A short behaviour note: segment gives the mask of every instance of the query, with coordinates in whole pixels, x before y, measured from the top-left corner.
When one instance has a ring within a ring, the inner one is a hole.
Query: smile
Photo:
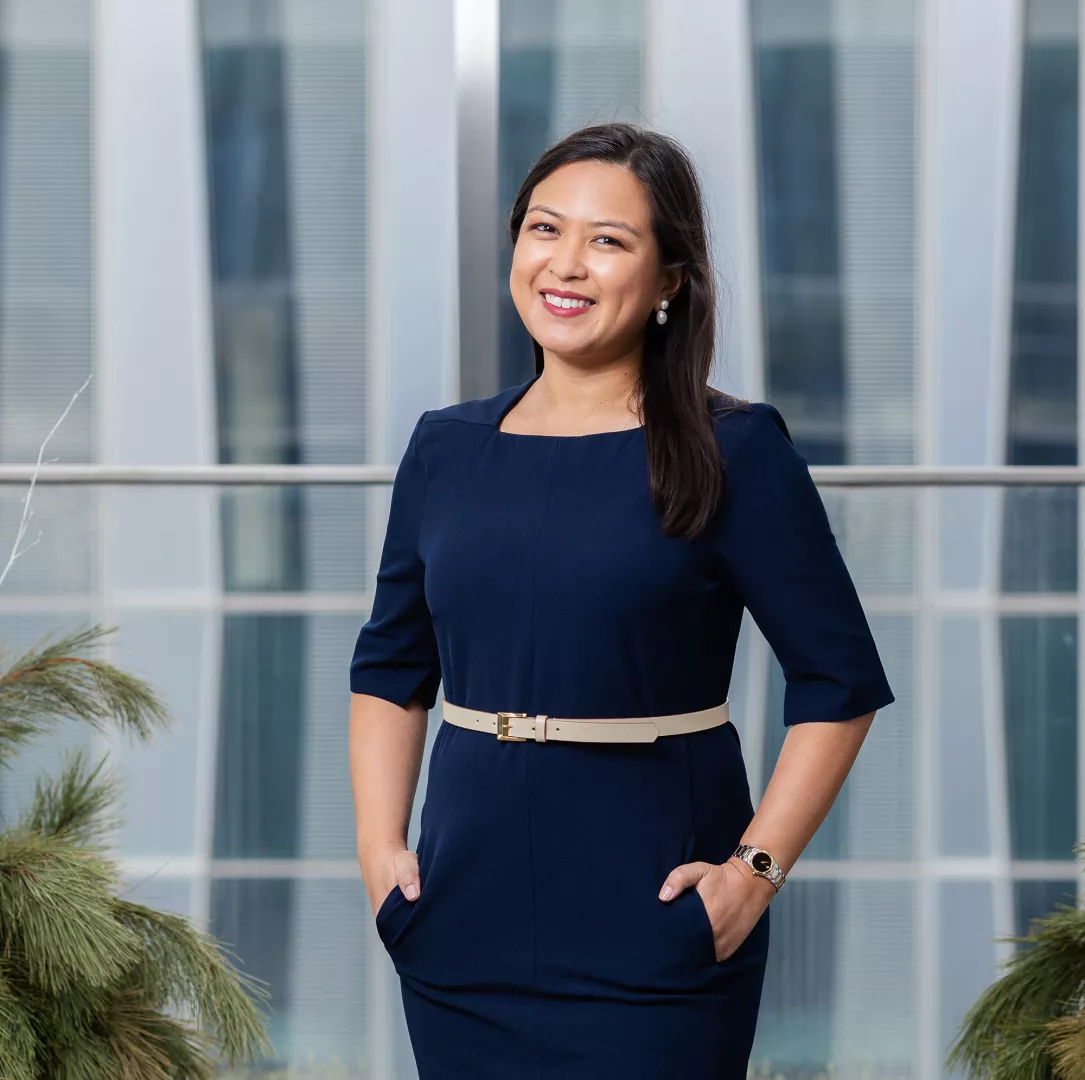
[[[562,317],[572,317],[583,313],[594,306],[594,302],[589,300],[578,300],[570,298],[564,298],[543,292],[542,296],[544,307],[553,314]]]

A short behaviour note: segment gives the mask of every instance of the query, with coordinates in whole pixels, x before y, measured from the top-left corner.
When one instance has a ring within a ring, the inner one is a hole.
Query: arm
[[[399,885],[410,900],[409,886],[420,887],[416,857],[407,848],[407,833],[424,750],[428,711],[414,699],[405,708],[369,694],[351,693],[349,743],[350,772],[356,818],[357,856],[374,913],[393,888]]]
[[[788,873],[826,817],[851,769],[874,718],[872,713],[846,721],[796,724],[789,729],[768,785],[756,813],[739,842],[761,847],[772,853],[783,870]],[[769,900],[776,893],[773,885],[755,875],[743,860],[732,858],[727,861],[737,867]]]
[[[795,725],[788,731],[769,783],[755,815],[740,840],[771,852],[786,875],[828,814],[854,762],[873,719],[874,712],[847,721],[809,722]],[[698,888],[716,934],[717,960],[726,959],[744,941],[777,892],[773,884],[757,876],[745,862],[733,856],[720,865],[703,862],[687,863],[673,869],[666,879],[660,898],[668,901],[689,886]]]
[[[429,709],[434,706],[441,677],[439,653],[424,588],[424,565],[418,547],[425,500],[425,471],[418,449],[424,413],[410,438],[395,479],[371,614],[358,636],[350,666],[349,760],[356,818],[358,858],[374,913],[398,882],[408,899],[416,899],[420,886],[416,854],[407,849],[407,831],[422,760]]]
[[[730,504],[711,537],[723,577],[743,601],[780,662],[785,677],[784,722],[788,731],[768,787],[739,842],[767,849],[787,874],[824,820],[855,761],[877,710],[894,701],[860,602],[804,459],[795,451],[783,420],[772,407],[760,404],[746,423],[729,460]],[[722,864],[692,863],[674,868],[659,895],[664,900],[693,885],[701,894],[716,932],[718,959],[724,959],[745,939],[776,892],[772,884],[756,875],[744,861],[732,857]]]

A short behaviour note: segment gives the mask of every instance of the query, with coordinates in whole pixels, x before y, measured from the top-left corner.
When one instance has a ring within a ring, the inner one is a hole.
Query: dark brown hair
[[[578,129],[546,149],[526,175],[508,218],[511,240],[515,247],[533,189],[561,165],[595,160],[628,168],[643,185],[651,210],[651,222],[664,268],[681,267],[685,273],[682,285],[669,302],[667,324],[657,325],[654,312],[647,324],[637,396],[647,444],[651,497],[661,517],[664,534],[692,538],[701,533],[723,497],[725,485],[723,463],[712,425],[712,414],[746,406],[747,402],[716,391],[707,384],[715,349],[717,293],[710,256],[707,217],[697,170],[685,149],[671,137],[627,123],[613,122]],[[533,340],[536,373],[543,371],[543,348]]]

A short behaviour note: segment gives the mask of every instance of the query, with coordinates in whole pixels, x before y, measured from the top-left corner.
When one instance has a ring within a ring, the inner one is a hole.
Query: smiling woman
[[[700,183],[693,163],[680,145],[665,135],[621,123],[582,128],[546,150],[525,178],[509,215],[513,250],[509,292],[533,342],[536,373],[541,372],[548,353],[555,386],[566,382],[566,401],[573,404],[565,418],[546,385],[535,386],[506,421],[505,431],[559,423],[563,428],[643,425],[646,433],[650,488],[665,534],[691,537],[700,532],[723,493],[724,482],[710,420],[711,411],[742,405],[707,386],[715,345],[716,297]],[[590,302],[566,307],[565,298]],[[582,378],[586,368],[593,373],[591,383]]]
[[[396,477],[371,618],[359,635],[351,665],[351,749],[360,857],[380,936],[396,968],[420,1080],[507,1080],[512,1077],[742,1080],[747,1074],[767,956],[769,902],[834,799],[875,711],[893,699],[864,615],[808,470],[774,407],[728,399],[707,385],[714,341],[715,301],[700,192],[689,157],[667,137],[620,123],[577,131],[546,152],[527,177],[512,211],[511,296],[535,344],[536,375],[497,395],[428,411],[419,418]],[[750,610],[778,657],[788,681],[784,720],[793,729],[757,815],[727,699],[743,608]],[[417,852],[407,850],[405,836],[429,710],[443,685],[442,723],[432,748]]]
[[[648,314],[656,303],[671,298],[683,280],[678,268],[663,272],[651,228],[649,203],[638,179],[625,167],[592,161],[565,164],[536,185],[514,249],[510,283],[512,298],[534,341],[564,356],[592,354],[604,343],[608,353],[626,353],[639,348]],[[577,319],[575,328],[553,323],[553,316],[565,322],[590,312],[591,319]],[[599,217],[605,207],[617,216]]]

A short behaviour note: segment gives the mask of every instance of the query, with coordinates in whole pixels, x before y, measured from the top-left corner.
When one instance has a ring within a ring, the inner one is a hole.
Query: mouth
[[[595,301],[575,294],[570,294],[545,291],[540,293],[544,308],[556,316],[565,318],[574,317],[585,313],[595,306]]]

